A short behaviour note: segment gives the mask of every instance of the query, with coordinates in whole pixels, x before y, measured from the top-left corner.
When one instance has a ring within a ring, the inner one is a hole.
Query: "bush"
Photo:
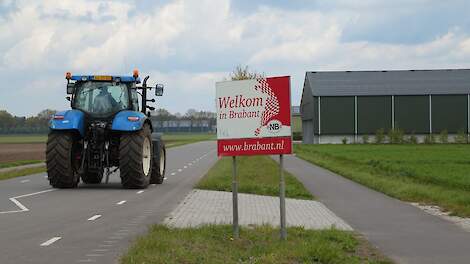
[[[301,140],[303,139],[302,134],[302,132],[293,132],[293,140]]]
[[[369,135],[365,134],[363,135],[362,136],[362,141],[364,144],[368,144],[369,142]]]
[[[412,134],[409,136],[408,143],[413,144],[418,144],[418,137],[417,139],[416,135]]]
[[[342,140],[342,144],[347,144],[348,140],[345,136]]]
[[[459,130],[455,138],[455,143],[462,144],[466,144],[467,142],[467,136],[463,130]]]
[[[384,130],[382,127],[380,130],[379,128],[376,132],[375,138],[375,142],[376,144],[380,144],[384,143],[385,136],[384,134]]]
[[[446,130],[442,130],[439,136],[440,142],[446,144],[448,143],[448,131]]]
[[[425,144],[435,144],[436,142],[436,140],[434,134],[429,134],[425,136],[424,141]]]
[[[392,128],[394,129],[389,130],[388,136],[389,140],[389,143],[396,144],[403,144],[404,142],[404,132],[402,129],[396,128]]]

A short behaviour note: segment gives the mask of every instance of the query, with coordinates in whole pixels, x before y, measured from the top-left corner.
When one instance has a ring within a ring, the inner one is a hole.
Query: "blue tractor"
[[[155,102],[155,99],[147,100],[147,91],[155,88],[155,95],[160,97],[163,93],[163,85],[157,84],[156,87],[147,86],[148,75],[141,84],[138,71],[134,69],[133,76],[83,75],[78,76],[66,73],[68,99],[71,103],[71,110],[55,113],[50,122],[50,131],[47,142],[46,159],[48,178],[51,185],[55,188],[76,188],[81,178],[83,183],[97,184],[102,182],[105,175],[107,183],[111,174],[118,170],[123,188],[145,188],[150,184],[161,184],[164,179],[166,163],[166,150],[160,134],[153,132],[153,127],[148,110],[154,110],[154,107],[148,106],[147,102]]]

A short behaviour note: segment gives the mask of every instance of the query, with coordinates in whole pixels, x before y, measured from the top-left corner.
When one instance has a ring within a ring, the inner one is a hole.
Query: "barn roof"
[[[412,95],[435,94],[470,94],[470,69],[452,69],[450,70],[418,70],[372,71],[337,71],[315,72],[307,72],[306,77],[310,86],[313,96],[332,96],[389,95]]]

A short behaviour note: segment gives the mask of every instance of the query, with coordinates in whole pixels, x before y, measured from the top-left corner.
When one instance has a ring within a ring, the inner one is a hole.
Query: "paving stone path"
[[[192,227],[207,224],[232,224],[232,193],[230,192],[199,190],[195,188],[165,220],[166,225],[177,227]],[[335,228],[341,230],[353,230],[348,224],[338,217],[321,203],[317,201],[292,199],[286,198],[287,226],[299,226],[309,229],[324,229]],[[277,197],[248,194],[239,194],[239,223],[244,226],[268,224],[274,226],[279,226],[279,198]]]

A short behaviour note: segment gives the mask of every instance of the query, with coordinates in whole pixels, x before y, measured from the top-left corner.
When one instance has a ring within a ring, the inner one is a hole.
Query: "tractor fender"
[[[84,118],[85,116],[83,112],[78,110],[67,110],[65,111],[57,112],[49,122],[49,128],[54,131],[57,130],[74,130],[79,132],[83,138],[85,133],[84,124]],[[57,116],[64,116],[60,119],[55,118]]]
[[[112,125],[112,130],[117,131],[138,131],[142,129],[144,124],[149,122],[149,121],[146,115],[140,112],[134,111],[126,110],[118,113],[114,118]]]

